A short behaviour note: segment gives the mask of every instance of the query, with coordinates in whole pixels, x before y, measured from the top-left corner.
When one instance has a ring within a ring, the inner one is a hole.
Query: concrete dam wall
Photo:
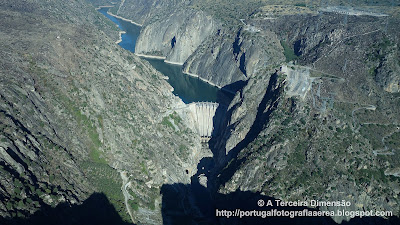
[[[195,102],[197,103],[193,103],[189,104],[189,108],[191,112],[192,112],[194,117],[195,127],[198,133],[200,134],[202,142],[206,142],[209,141],[212,135],[216,130],[218,126],[220,119],[217,115],[216,117],[216,111],[219,105],[218,103],[206,102]]]

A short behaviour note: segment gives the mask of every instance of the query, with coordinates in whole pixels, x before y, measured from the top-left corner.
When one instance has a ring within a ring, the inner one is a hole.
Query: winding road
[[[373,110],[373,111],[376,110],[376,106],[372,105],[368,105],[366,106],[360,107],[353,110],[352,112],[352,116],[354,127],[351,129],[354,131],[359,129],[361,127],[359,126],[356,130],[355,126],[356,128],[356,120],[354,116],[354,113],[357,111],[362,109]]]
[[[125,171],[120,171],[120,175],[122,179],[123,183],[121,189],[122,192],[124,196],[125,207],[126,207],[128,214],[129,214],[132,221],[133,223],[134,221],[130,206],[129,205],[128,200],[133,200],[133,198],[129,193],[127,190],[127,186],[128,188],[131,184],[127,175]]]
[[[390,152],[385,142],[385,139],[391,136],[395,133],[400,131],[400,127],[396,127],[398,128],[389,134],[383,137],[382,138],[381,140],[384,147],[384,149],[377,150],[373,150],[373,153],[375,156],[380,155],[393,155],[395,154],[394,150],[396,149],[391,149]]]

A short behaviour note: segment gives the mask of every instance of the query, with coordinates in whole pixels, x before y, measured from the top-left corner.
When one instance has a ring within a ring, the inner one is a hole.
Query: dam
[[[202,143],[208,142],[218,129],[223,118],[223,113],[217,113],[217,108],[221,108],[222,105],[227,105],[234,96],[234,95],[230,93],[209,84],[197,78],[187,75],[182,72],[182,66],[168,64],[159,59],[143,58],[147,61],[157,70],[168,77],[168,81],[174,89],[173,93],[179,97],[186,105],[185,107],[169,110],[162,115],[161,114],[159,119],[169,115],[172,111],[187,110],[193,122],[193,130],[199,134]],[[121,42],[118,43],[121,47],[134,53],[136,41],[140,33],[140,27],[126,21],[114,17],[107,13],[109,8],[100,8],[98,11],[115,23],[125,33],[121,35]]]
[[[193,103],[190,103],[188,107],[192,114],[194,119],[195,124],[195,128],[199,134],[201,138],[201,142],[208,142],[211,138],[213,133],[215,132],[220,120],[221,119],[216,116],[216,111],[219,105],[218,103],[208,102],[197,102]]]
[[[194,132],[198,134],[202,143],[207,143],[218,131],[222,121],[224,117],[225,106],[218,103],[212,102],[192,102],[182,107],[171,109],[161,115],[158,119],[160,122],[164,119],[168,119],[171,124],[174,124],[174,120],[170,115],[176,112],[180,115],[182,115],[189,118],[190,122],[190,126]]]

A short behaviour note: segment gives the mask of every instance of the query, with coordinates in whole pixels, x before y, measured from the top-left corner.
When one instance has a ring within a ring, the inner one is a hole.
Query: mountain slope
[[[176,124],[176,128],[162,124],[163,116],[168,109],[183,105],[182,101],[172,94],[172,89],[161,74],[140,59],[115,44],[118,34],[116,28],[84,1],[65,2],[61,1],[2,1],[0,11],[2,16],[1,29],[1,117],[1,145],[0,216],[5,217],[28,217],[37,210],[47,205],[57,206],[60,202],[69,205],[80,204],[95,192],[103,192],[125,222],[131,220],[126,208],[130,208],[135,223],[141,220],[157,224],[161,220],[159,188],[163,183],[178,181],[184,183],[190,182],[190,175],[186,173],[206,152],[202,151],[197,135],[180,120]],[[129,176],[127,190],[134,197],[126,206],[121,189],[124,175]]]

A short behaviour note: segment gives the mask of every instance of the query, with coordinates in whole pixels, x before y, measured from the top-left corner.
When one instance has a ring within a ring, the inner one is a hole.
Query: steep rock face
[[[226,40],[225,40],[224,36],[217,35],[210,38],[198,48],[194,54],[185,62],[183,70],[186,73],[194,74],[203,78],[220,87],[229,84],[233,83],[240,80],[245,80],[245,76],[239,69],[236,65],[235,57],[233,53],[232,43]]]
[[[397,160],[388,160],[387,156],[373,155],[375,148],[363,134],[352,133],[352,118],[344,116],[342,107],[335,106],[324,113],[312,104],[312,96],[308,95],[306,102],[293,98],[288,98],[282,93],[275,93],[278,97],[273,101],[274,92],[268,92],[264,82],[254,84],[251,77],[241,96],[236,96],[231,106],[231,116],[226,130],[217,145],[220,150],[217,161],[221,170],[216,170],[215,177],[209,179],[214,181],[219,193],[232,193],[238,190],[243,191],[261,192],[265,195],[285,200],[308,200],[313,199],[329,201],[336,200],[345,200],[351,202],[351,206],[345,210],[389,210],[397,215],[399,202],[396,197],[400,192],[400,180],[394,176],[389,176],[389,168],[398,166]],[[338,223],[351,218],[343,216],[332,218]],[[388,136],[396,132],[396,127],[387,128]],[[385,158],[391,166],[380,162],[378,158]],[[263,98],[257,97],[261,91],[266,93]],[[262,120],[260,115],[268,115],[266,120]],[[329,207],[329,211],[342,208]],[[254,110],[258,111],[255,116]],[[392,157],[398,158],[397,154]]]
[[[373,78],[384,90],[393,93],[398,92],[399,72],[399,41],[396,37],[400,34],[397,28],[398,18],[394,17],[393,18],[365,16],[347,16],[339,14],[321,13],[317,15],[302,16],[299,20],[298,16],[288,16],[272,21],[254,21],[254,24],[264,29],[271,29],[294,50],[294,54],[299,56],[298,62],[304,65],[308,65],[339,77],[346,77],[348,73],[361,73]],[[350,87],[347,91],[349,97],[356,91],[357,87]],[[360,76],[352,76],[348,79],[358,79]]]
[[[166,56],[166,60],[174,63],[183,64],[186,60],[196,49],[203,41],[206,38],[213,33],[217,26],[216,22],[209,16],[204,13],[191,10],[181,10],[173,13],[167,17],[148,24],[142,29],[135,48],[135,52],[139,54],[153,54],[162,56]]]
[[[178,9],[187,6],[190,2],[190,0],[125,0],[120,2],[112,11],[116,14],[123,17],[130,19],[140,24],[145,24],[151,21],[156,21],[162,19],[171,14]]]
[[[385,35],[381,30],[373,29],[380,25],[377,20],[367,17],[348,17],[349,27],[343,28],[341,15],[328,14],[319,16],[311,16],[281,17],[269,22],[251,21],[257,26],[263,29],[271,29],[292,47],[292,51],[298,55],[297,62],[309,68],[311,74],[314,78],[312,86],[304,98],[290,97],[281,89],[274,107],[259,96],[268,89],[266,84],[272,83],[265,79],[273,72],[258,73],[249,78],[247,85],[235,97],[230,106],[226,123],[226,128],[215,147],[219,150],[218,160],[220,171],[216,170],[215,177],[211,178],[220,193],[232,193],[238,190],[258,192],[284,200],[346,200],[351,202],[351,207],[347,210],[389,210],[398,215],[399,201],[397,197],[400,192],[400,183],[397,172],[399,167],[398,161],[399,155],[393,141],[398,135],[399,117],[399,98],[394,94],[385,92],[387,88],[379,78],[388,72],[381,71],[379,66],[385,64],[393,70],[397,70],[393,62],[396,55],[396,29],[389,29]],[[258,120],[260,112],[268,113],[268,120]],[[333,218],[337,223],[351,218],[339,216]],[[280,79],[287,79],[284,74],[277,73]],[[294,70],[298,65],[290,65]]]
[[[222,165],[228,161],[236,157],[237,154],[255,138],[269,119],[269,116],[276,108],[283,90],[284,81],[276,72],[272,69],[261,71],[254,76],[257,78],[250,78],[243,89],[235,96],[228,109],[225,124],[226,129],[221,133],[215,147],[220,150],[218,157],[218,160]]]
[[[144,20],[150,15],[150,11],[155,7],[151,7],[158,1],[154,0],[138,0],[134,1],[130,0],[124,0],[126,1],[121,1],[121,4],[116,6],[117,14],[118,15],[123,15],[127,17],[140,24],[143,24]],[[133,5],[132,2],[136,2]]]
[[[371,67],[371,73],[375,74],[375,79],[383,88],[384,86],[385,91],[392,93],[400,93],[400,58],[399,56],[400,52],[400,48],[398,47],[399,43],[396,44],[389,47],[382,52],[381,53],[382,56],[385,55],[384,58],[381,58],[376,68]],[[397,47],[397,52],[396,50]]]
[[[47,79],[65,79],[68,69],[74,70],[76,61],[74,51],[69,42],[60,43],[60,36],[66,39],[71,38],[77,39],[82,32],[80,39],[87,33],[78,27],[89,23],[100,17],[95,14],[88,14],[86,18],[78,21],[76,17],[72,16],[92,9],[80,3],[68,5],[66,9],[66,13],[57,17],[48,9],[52,7],[60,9],[63,5],[58,2],[53,2],[45,6],[36,1],[24,2],[3,1],[0,7],[0,12],[4,19],[1,24],[2,53],[0,58],[1,62],[1,90],[0,94],[1,128],[1,155],[0,159],[1,169],[1,190],[0,215],[10,217],[28,215],[44,205],[56,205],[61,202],[75,204],[86,198],[93,190],[80,167],[79,158],[87,158],[86,140],[76,135],[78,129],[70,129],[65,123],[64,118],[58,115],[59,111],[54,102],[47,98],[43,92],[48,86]],[[64,24],[65,31],[57,32],[56,26]],[[112,31],[106,23],[100,22],[105,30]],[[56,53],[54,49],[66,49],[70,50]],[[49,75],[45,81],[39,79],[45,74]],[[50,61],[51,67],[44,66]],[[66,16],[71,20],[66,24]],[[43,33],[47,33],[47,38],[43,38]],[[52,90],[53,96],[57,95],[56,91]],[[64,57],[60,57],[59,53],[64,53]],[[55,22],[48,23],[47,19]],[[35,57],[30,54],[36,52]]]
[[[233,39],[232,32],[224,29],[219,29],[214,35],[209,37],[184,64],[184,72],[188,73],[195,74],[221,87],[231,84],[238,81],[242,81],[246,80],[255,73],[266,67],[277,65],[284,57],[282,53],[282,49],[276,36],[273,32],[266,31],[262,33],[253,33],[246,31],[239,31]]]
[[[222,28],[221,24],[202,11],[195,10],[188,6],[188,2],[184,1],[176,1],[178,2],[167,1],[163,3],[155,1],[147,3],[148,10],[138,12],[142,19],[144,26],[139,37],[136,45],[135,52],[139,54],[144,54],[162,56],[166,57],[166,60],[173,63],[184,64],[183,72],[198,76],[220,87],[245,80],[259,69],[267,66],[274,65],[283,58],[282,51],[276,35],[268,31],[257,33],[250,31],[240,30],[236,33],[226,28]],[[146,4],[139,2],[124,1],[119,11],[119,15],[130,19],[136,17],[129,11],[123,11],[122,8],[132,8],[133,11],[141,9]]]
[[[82,203],[96,191],[105,195],[123,220],[153,224],[161,224],[161,199],[159,188],[166,183],[188,183],[200,158],[210,153],[201,148],[198,135],[186,126],[186,115],[173,113],[173,108],[182,107],[183,102],[171,93],[171,87],[162,75],[141,59],[115,45],[117,33],[114,26],[110,26],[102,16],[83,1],[68,2],[60,1],[45,2],[37,1],[21,2],[8,1],[0,3],[0,13],[4,19],[1,23],[1,50],[0,65],[1,69],[0,114],[0,196],[0,216],[8,218],[4,224],[11,223],[13,217],[29,217],[38,210],[64,203],[69,206]],[[122,185],[133,198],[124,202]]]
[[[254,20],[251,19],[245,23],[250,23],[250,35],[242,36],[243,31],[233,39],[233,31],[224,31],[216,32],[207,39],[185,63],[184,71],[201,77],[219,86],[223,86],[240,80],[244,80],[262,64],[269,60],[268,56],[277,54],[268,52],[263,52],[267,47],[261,46],[265,41],[256,36],[266,36],[269,42],[270,36],[262,34],[270,29],[278,35],[279,39],[285,41],[289,48],[294,48],[294,54],[302,56],[299,60],[306,64],[312,61],[313,66],[323,69],[327,72],[340,71],[349,59],[358,56],[357,62],[368,61],[358,66],[359,70],[364,69],[372,75],[377,83],[387,91],[393,93],[398,92],[399,80],[398,49],[396,25],[398,23],[396,18],[390,18],[390,22],[384,17],[362,16],[346,16],[342,14],[322,13],[316,14],[302,15],[300,20],[296,22],[295,16],[282,16],[276,19],[261,20],[253,16]],[[163,2],[153,1],[146,3],[138,1],[124,1],[120,8],[130,8],[131,13],[127,10],[123,12],[129,18],[136,14],[147,16],[142,21],[149,24],[157,24],[160,19],[164,20],[173,14],[173,8],[179,8],[184,11],[190,11],[190,1],[167,1]],[[187,52],[179,50],[168,56],[167,46],[172,47],[174,35],[169,35],[168,38],[158,38],[161,44],[151,47],[151,53],[179,59],[180,64],[192,50]],[[369,44],[359,45],[357,50],[352,45],[359,40],[375,41],[381,39],[370,52],[365,52]],[[327,55],[333,55],[336,54],[338,63],[334,64],[328,61]],[[239,44],[240,52],[234,53],[235,49],[229,45]],[[347,51],[348,57],[339,57],[347,48],[353,51]],[[146,32],[143,36],[152,37],[151,32]],[[368,58],[364,58],[360,51],[364,51]],[[134,7],[143,12],[135,12]],[[170,19],[170,23],[180,23]],[[218,37],[228,33],[228,37]],[[261,34],[256,31],[261,27]],[[277,49],[278,44],[271,49]],[[386,36],[387,39],[378,37]],[[148,10],[140,10],[144,7]],[[177,56],[183,53],[183,57]],[[231,51],[232,55],[227,55]],[[234,65],[238,68],[230,67]]]
[[[184,71],[201,77],[219,86],[225,86],[244,79],[248,83],[235,97],[228,109],[225,128],[212,143],[217,164],[213,176],[209,178],[219,193],[232,193],[236,190],[257,192],[285,200],[347,200],[351,202],[350,210],[391,210],[398,216],[400,185],[398,177],[399,165],[398,143],[399,109],[399,97],[390,93],[398,92],[398,22],[394,17],[385,29],[385,19],[366,16],[348,16],[330,13],[273,17],[272,19],[255,16],[245,23],[256,29],[234,33],[221,28],[208,37],[185,62]],[[287,61],[293,60],[310,70],[314,82],[303,99],[286,96],[284,91],[285,75],[275,72],[284,61],[283,51]],[[351,219],[348,217],[335,217],[336,222]]]
[[[0,150],[0,167],[1,179],[0,183],[2,200],[0,204],[0,216],[13,216],[33,213],[40,205],[56,205],[61,202],[66,202],[74,204],[85,198],[92,189],[78,165],[77,158],[84,154],[85,150],[81,148],[75,148],[73,152],[66,148],[66,143],[63,138],[64,134],[74,135],[63,127],[63,122],[53,115],[54,111],[34,89],[35,81],[23,70],[12,73],[2,74],[2,78],[7,80],[7,84],[2,82],[0,112],[1,135]],[[5,55],[1,55],[4,60]]]

